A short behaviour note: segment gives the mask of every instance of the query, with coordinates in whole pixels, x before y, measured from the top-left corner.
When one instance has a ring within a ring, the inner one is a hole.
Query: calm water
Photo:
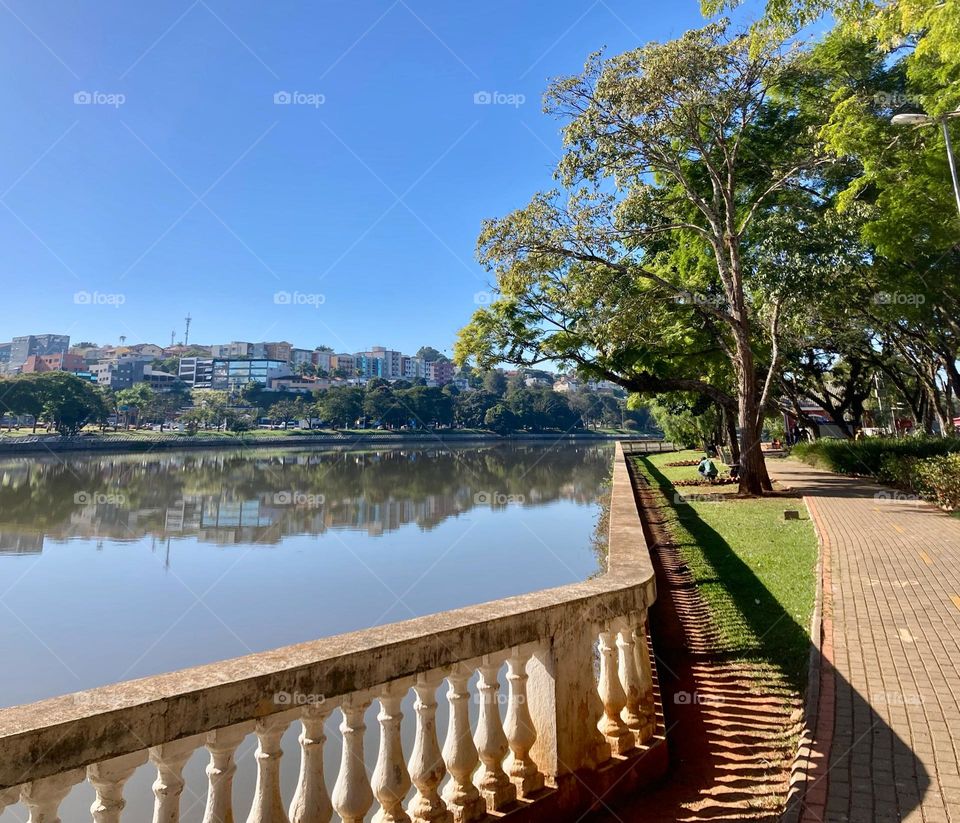
[[[4,661],[0,705],[11,705],[122,680],[158,673],[587,578],[599,569],[598,524],[610,477],[613,446],[565,444],[553,449],[543,446],[345,451],[265,450],[3,460],[0,465],[0,641]],[[181,820],[199,823],[203,814],[208,754],[201,747],[186,765]],[[238,820],[245,820],[255,785],[255,737],[250,734],[238,750],[234,795]],[[150,820],[156,770],[147,763],[127,783],[125,820]],[[285,803],[293,795],[299,766],[298,723],[284,735],[281,776]],[[86,782],[73,790],[60,808],[64,823],[87,820],[94,793]],[[336,711],[327,723],[326,781],[332,788],[341,756]],[[377,702],[367,711],[366,758],[371,773],[378,748]],[[412,693],[405,699],[402,733],[408,754],[413,742]],[[26,820],[26,809],[17,805],[0,814],[0,823]],[[437,720],[442,742],[448,711],[441,690]]]
[[[6,676],[0,679],[0,705],[11,705],[118,681],[172,670],[583,579],[598,569],[594,534],[614,452],[608,445],[531,446],[365,451],[248,450],[2,460],[0,464],[0,643]]]

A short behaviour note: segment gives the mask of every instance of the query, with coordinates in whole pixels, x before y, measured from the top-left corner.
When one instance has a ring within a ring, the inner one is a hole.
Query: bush
[[[858,441],[831,439],[823,439],[810,443],[802,443],[793,447],[792,454],[813,465],[843,474],[870,476],[880,478],[882,470],[896,474],[897,470],[893,463],[913,459],[925,459],[960,452],[960,439],[950,438],[916,437],[897,439],[876,437]]]
[[[898,455],[889,454],[882,458],[880,469],[877,474],[877,478],[880,482],[900,488],[916,491],[916,467],[919,459],[915,457],[902,457]]]
[[[921,496],[946,509],[953,510],[960,507],[960,454],[953,453],[948,455],[940,456],[914,462],[914,489]]]
[[[960,509],[960,439],[946,438],[917,437],[898,440],[885,438],[869,438],[859,441],[823,439],[812,443],[797,444],[791,452],[807,463],[840,473],[871,476],[883,483],[908,490],[946,509]]]

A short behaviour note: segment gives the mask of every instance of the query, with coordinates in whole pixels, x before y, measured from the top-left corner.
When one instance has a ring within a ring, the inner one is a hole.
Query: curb
[[[829,582],[824,586],[825,576],[830,574],[826,564],[830,562],[830,542],[821,526],[814,499],[807,494],[803,500],[814,526],[818,544],[818,557],[816,569],[816,592],[810,630],[811,641],[807,693],[804,708],[803,727],[791,770],[786,807],[780,818],[780,823],[800,823],[804,810],[815,804],[819,808],[818,819],[822,819],[825,803],[825,785],[818,791],[818,800],[808,804],[808,792],[816,781],[815,772],[818,764],[814,761],[814,747],[817,742],[826,747],[826,753],[821,752],[821,762],[826,762],[830,741],[824,739],[824,729],[818,729],[819,721],[825,718],[827,712],[821,712],[824,680],[829,674],[823,665],[824,631],[830,620],[824,617],[824,595],[830,596],[832,587]]]

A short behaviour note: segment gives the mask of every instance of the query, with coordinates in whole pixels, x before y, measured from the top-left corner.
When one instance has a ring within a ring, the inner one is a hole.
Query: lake
[[[127,679],[145,676],[585,579],[598,570],[596,528],[611,469],[613,446],[564,444],[553,447],[538,444],[355,451],[271,449],[5,459],[0,462],[0,619],[0,641],[7,675],[0,683],[0,705],[12,705]]]
[[[512,595],[583,580],[601,570],[605,551],[603,512],[612,469],[613,445],[555,444],[353,450],[258,449],[0,459],[0,645],[4,658],[0,705],[14,705],[113,682],[150,675]],[[208,754],[201,746],[186,765],[182,821],[199,823],[203,813]],[[148,820],[151,815],[155,769],[147,763],[127,783],[125,819]],[[239,819],[245,818],[255,782],[255,737],[251,734],[238,749],[235,791]],[[290,798],[297,779],[299,723],[285,734],[281,777],[285,800]],[[86,782],[74,788],[60,809],[64,821],[88,820],[93,791]],[[329,788],[336,778],[339,755],[338,712],[327,721],[326,774]],[[367,712],[367,769],[371,772],[377,751],[376,701]],[[404,750],[412,746],[412,692],[404,699]],[[19,804],[0,814],[0,823],[27,819]],[[447,706],[441,692],[436,726],[446,729]]]

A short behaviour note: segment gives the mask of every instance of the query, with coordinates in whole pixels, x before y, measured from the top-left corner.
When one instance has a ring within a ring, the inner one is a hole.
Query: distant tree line
[[[276,395],[253,384],[243,393],[255,405],[266,404],[266,416],[278,421],[315,418],[332,427],[349,428],[357,425],[390,429],[434,427],[481,428],[503,433],[521,430],[535,431],[606,427],[647,428],[651,421],[646,409],[626,410],[624,399],[591,391],[584,391],[569,395],[560,394],[547,385],[528,387],[520,380],[508,381],[501,372],[490,371],[480,381],[482,387],[462,392],[450,385],[441,388],[401,381],[391,383],[375,378],[363,386],[336,386],[307,395],[274,399]]]
[[[250,383],[237,393],[209,389],[179,390],[158,393],[145,384],[114,391],[65,372],[30,374],[0,380],[0,414],[32,418],[34,431],[39,424],[65,435],[75,434],[90,424],[128,428],[177,420],[192,431],[200,429],[249,430],[265,418],[276,424],[307,420],[308,424],[340,428],[418,429],[427,427],[488,429],[499,433],[605,427],[648,428],[651,422],[647,409],[627,410],[624,398],[587,390],[568,395],[557,392],[547,385],[526,386],[522,379],[507,380],[501,372],[490,371],[473,379],[479,388],[461,392],[455,386],[429,387],[423,380],[390,382],[377,378],[361,386],[337,386],[312,392],[267,391],[261,383]]]

